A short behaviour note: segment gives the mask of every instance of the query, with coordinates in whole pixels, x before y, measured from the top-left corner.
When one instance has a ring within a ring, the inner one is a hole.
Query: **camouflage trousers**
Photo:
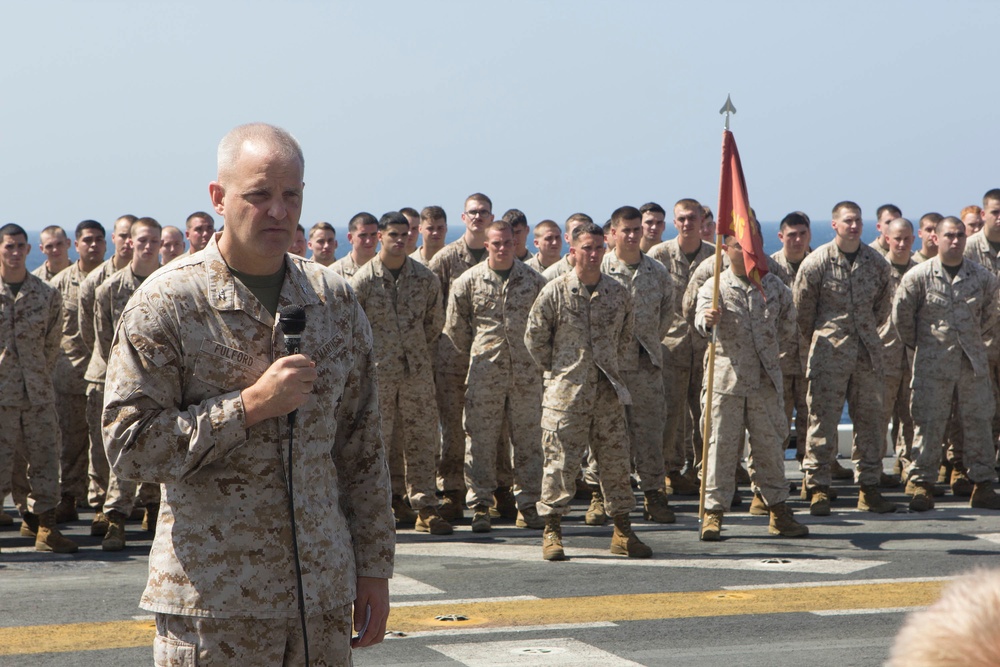
[[[149,482],[137,482],[120,478],[111,471],[109,477],[106,497],[102,511],[106,514],[113,510],[128,517],[136,506],[149,508],[160,504],[160,485]]]
[[[98,508],[102,507],[106,497],[110,472],[110,467],[103,444],[102,419],[104,393],[102,384],[94,383],[88,383],[87,393],[86,416],[89,433],[88,497],[88,503],[91,507]]]
[[[783,398],[786,424],[792,424],[793,410],[796,436],[796,458],[800,463],[804,459],[806,442],[806,436],[808,428],[808,413],[806,397],[806,378],[801,375],[784,375],[783,376]],[[782,451],[787,450],[791,434],[790,429],[786,435]]]
[[[768,380],[747,397],[713,392],[707,468],[702,468],[705,472],[705,509],[728,512],[736,487],[736,469],[740,460],[740,451],[748,433],[749,439],[748,467],[754,492],[760,493],[769,507],[786,501],[790,490],[784,473],[783,445],[788,429],[782,398]]]
[[[905,473],[916,482],[932,483],[937,480],[942,454],[941,445],[952,410],[952,397],[956,394],[961,409],[958,415],[963,436],[963,461],[972,482],[993,481],[995,456],[991,426],[995,408],[989,378],[975,375],[967,358],[963,356],[958,380],[951,380],[914,376],[912,384],[911,410],[914,420],[915,432],[912,453],[913,460]]]
[[[540,497],[543,460],[540,425],[542,392],[541,376],[533,381],[514,382],[506,370],[473,367],[465,396],[464,424],[466,436],[464,482],[468,490],[466,498],[470,508],[480,505],[494,506],[493,495],[498,485],[497,469],[501,466],[512,469],[513,492],[519,509],[535,506]],[[500,460],[504,458],[509,459],[505,466]]]
[[[629,480],[630,455],[624,410],[612,385],[602,374],[596,386],[595,408],[591,414],[568,413],[550,408],[543,408],[541,424],[545,459],[540,502],[536,505],[540,516],[567,515],[570,510],[570,502],[575,494],[575,483],[580,463],[588,443],[600,469],[600,484],[608,515],[615,516],[630,512],[636,505]]]
[[[27,407],[0,406],[0,478],[12,481],[12,497],[19,511],[40,514],[55,508],[60,499],[59,466],[60,434],[56,412],[52,403]]]
[[[859,356],[853,367],[821,369],[813,369],[814,375],[808,379],[807,400],[809,411],[809,423],[804,464],[807,487],[829,486],[831,482],[831,461],[836,454],[838,439],[838,427],[846,397],[850,419],[854,426],[854,444],[852,458],[856,465],[856,481],[863,485],[877,485],[882,471],[882,457],[885,450],[885,433],[881,430],[883,415],[884,375],[873,370],[868,354],[859,345]]]
[[[299,617],[272,619],[221,618],[171,615],[157,613],[155,617],[156,629],[153,646],[155,667],[230,667],[235,664],[244,667],[296,667],[304,664],[304,645]],[[315,667],[348,667],[353,664],[350,645],[353,605],[349,604],[337,610],[306,617],[306,630],[308,635],[310,666]]]
[[[902,460],[911,461],[911,452],[914,435],[914,425],[910,411],[910,402],[911,394],[910,385],[911,379],[909,371],[899,375],[887,375],[885,381],[885,389],[883,409],[883,416],[880,432],[888,437],[887,445],[888,451]]]
[[[60,460],[62,493],[73,497],[79,502],[85,501],[87,497],[88,482],[89,436],[87,420],[87,400],[85,394],[71,394],[57,393],[56,398],[59,408],[57,412],[62,436]]]
[[[438,429],[434,411],[428,409],[428,402],[434,393],[434,386],[429,376],[425,379],[405,374],[400,378],[379,378],[379,404],[384,442],[397,449],[389,454],[389,460],[401,458],[403,463],[402,469],[405,486],[411,507],[416,510],[437,505],[435,471],[435,455],[438,443]],[[393,487],[398,488],[398,480],[392,480]]]
[[[689,451],[693,428],[692,418],[688,404],[688,392],[692,383],[691,368],[664,364],[662,370],[665,404],[664,426],[662,441],[664,463],[667,472],[678,472],[683,469],[686,461],[693,458],[693,453]]]
[[[662,370],[653,365],[648,355],[642,352],[636,370],[623,372],[624,379],[632,399],[632,405],[625,407],[626,418],[632,463],[639,481],[639,488],[643,491],[665,490],[665,466],[663,458],[664,399]],[[600,477],[599,465],[591,454],[588,460],[588,468],[585,477],[589,483],[597,483]]]

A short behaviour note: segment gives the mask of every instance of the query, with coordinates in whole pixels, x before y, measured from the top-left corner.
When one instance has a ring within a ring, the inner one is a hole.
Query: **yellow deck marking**
[[[393,609],[386,628],[391,631],[408,632],[469,627],[514,627],[553,623],[573,624],[600,621],[626,622],[631,621],[719,616],[788,613],[857,609],[876,609],[924,606],[936,600],[945,581],[880,583],[744,590],[727,590],[554,598],[461,604],[432,602]],[[122,621],[114,622],[12,627],[0,628],[0,656],[46,652],[71,652],[115,648],[151,646],[155,626],[152,621]],[[435,616],[445,614],[460,614],[468,617],[467,621],[436,621]]]

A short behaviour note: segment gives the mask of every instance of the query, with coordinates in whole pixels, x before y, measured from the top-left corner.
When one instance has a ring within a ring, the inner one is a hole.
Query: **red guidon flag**
[[[767,257],[764,252],[762,239],[758,225],[752,220],[746,184],[736,143],[733,135],[729,130],[725,130],[723,139],[718,222],[718,234],[720,238],[729,235],[736,237],[742,249],[747,276],[763,295],[762,278],[768,272]]]

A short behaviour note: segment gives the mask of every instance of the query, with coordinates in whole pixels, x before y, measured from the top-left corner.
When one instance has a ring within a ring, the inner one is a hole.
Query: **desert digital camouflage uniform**
[[[780,348],[797,345],[798,332],[791,292],[777,276],[767,272],[762,279],[763,292],[728,269],[720,274],[719,306],[723,316],[715,327],[716,342],[711,415],[712,424],[709,439],[709,464],[706,471],[705,509],[728,512],[735,490],[736,467],[745,431],[749,434],[751,482],[769,507],[786,501],[790,492],[784,473],[783,445],[787,432],[783,403],[782,373],[779,358]],[[705,325],[703,311],[712,308],[713,284],[707,281],[699,290],[696,305],[695,329],[703,338],[711,335]]]
[[[540,498],[543,463],[541,431],[542,380],[541,371],[529,354],[524,342],[529,310],[546,281],[541,275],[519,262],[514,262],[506,282],[483,261],[464,273],[452,284],[443,336],[459,356],[470,359],[466,383],[464,425],[466,434],[465,479],[468,506],[473,509],[478,505],[493,506],[497,485],[497,441],[508,436],[513,447],[513,491],[518,509],[534,508]]]
[[[961,408],[959,417],[964,437],[964,461],[970,479],[976,483],[992,481],[994,474],[994,448],[990,429],[994,408],[989,380],[989,360],[984,340],[996,334],[998,280],[989,270],[972,261],[964,261],[953,281],[936,257],[910,270],[903,277],[893,303],[892,321],[903,344],[914,349],[914,368],[919,369],[912,377],[911,411],[915,427],[912,462],[906,471],[912,481],[930,484],[936,482],[941,458],[941,444],[951,410],[953,394],[957,393]]]
[[[109,462],[119,478],[160,482],[164,492],[149,561],[149,578],[139,606],[158,614],[220,618],[297,619],[297,598],[288,507],[287,419],[276,417],[246,428],[241,390],[252,385],[284,350],[272,316],[243,284],[234,278],[219,253],[216,235],[202,252],[175,260],[146,280],[134,294],[119,324],[108,362],[104,430]],[[391,577],[394,552],[394,521],[390,506],[390,489],[380,429],[371,327],[346,281],[312,261],[288,255],[278,306],[301,305],[307,316],[300,346],[316,365],[318,376],[308,401],[298,409],[294,440],[293,486],[305,609],[308,616],[341,610],[355,599],[357,576]]]
[[[546,268],[541,265],[540,253],[535,253],[523,263],[534,270],[540,274],[544,272]]]
[[[783,398],[787,423],[791,424],[794,410],[794,418],[796,437],[796,457],[800,462],[804,459],[806,437],[808,426],[808,410],[806,396],[805,364],[809,345],[800,335],[794,349],[784,348],[779,351],[779,362],[782,369],[784,393]],[[784,284],[791,289],[800,263],[794,264],[788,261],[782,249],[770,255],[769,271],[781,279]],[[786,437],[784,448],[787,449],[790,432]]]
[[[89,381],[103,385],[106,379],[107,361],[111,348],[117,324],[122,315],[131,296],[143,281],[133,273],[131,267],[126,267],[113,275],[96,288],[94,308],[94,323],[95,341],[90,363],[85,374]],[[130,517],[140,485],[132,480],[118,478],[113,472],[109,470],[107,491],[102,511],[106,514],[113,510],[119,512],[125,518]],[[160,504],[159,486],[143,481],[140,503],[144,506]]]
[[[79,286],[77,315],[78,323],[71,345],[72,362],[75,367],[83,369],[87,385],[85,390],[87,399],[86,418],[89,433],[88,502],[92,507],[99,508],[103,505],[107,492],[109,469],[101,434],[101,415],[104,397],[103,379],[99,382],[86,380],[86,371],[89,367],[94,347],[94,313],[95,295],[97,287],[119,270],[114,267],[114,255],[89,273]]]
[[[890,316],[878,330],[884,345],[885,363],[885,387],[882,422],[879,431],[885,437],[894,418],[898,424],[898,435],[892,442],[893,451],[900,460],[909,461],[913,438],[914,427],[910,412],[911,357],[906,348],[900,340]],[[905,273],[917,266],[911,259],[902,271],[893,264],[890,274],[890,294],[895,294]]]
[[[565,254],[558,261],[543,270],[542,271],[542,275],[547,281],[551,281],[563,274],[573,272],[574,268],[569,260],[570,254]]]
[[[379,388],[378,396],[383,438],[391,447],[399,447],[405,467],[403,478],[391,480],[395,491],[402,491],[404,480],[411,507],[416,510],[437,505],[435,460],[438,433],[436,415],[428,407],[434,396],[434,355],[443,320],[439,280],[429,269],[410,259],[405,260],[397,280],[377,255],[354,275],[350,282],[369,321],[374,335],[375,365]]]
[[[348,252],[344,257],[332,263],[329,268],[349,281],[362,267],[357,264],[353,258],[352,252]]]
[[[644,255],[640,255],[640,262],[634,271],[613,252],[606,252],[602,261],[601,271],[629,290],[634,316],[633,341],[629,354],[622,359],[620,369],[633,403],[625,407],[632,456],[641,491],[665,490],[665,469],[663,457],[663,431],[667,406],[664,399],[662,341],[673,319],[674,286],[670,275],[661,264]]]
[[[1000,439],[1000,341],[991,333],[985,340],[989,364],[989,378],[995,404],[992,425],[992,436],[995,443]],[[993,250],[982,229],[968,237],[964,253],[965,257],[973,260],[992,272],[994,276],[1000,277],[1000,252]]]
[[[429,266],[430,261],[429,259],[425,259],[423,251],[424,250],[424,246],[419,247],[412,253],[408,256],[416,262],[424,266]]]
[[[46,261],[41,264],[41,265],[31,272],[35,276],[40,278],[47,283],[51,283],[53,278],[57,276],[59,272],[51,272]]]
[[[695,424],[700,416],[700,393],[703,370],[702,358],[707,344],[700,340],[697,344],[700,352],[696,351],[688,323],[682,315],[682,296],[688,285],[690,275],[702,261],[714,255],[714,246],[704,242],[690,262],[681,249],[676,237],[650,248],[648,256],[664,265],[672,278],[675,290],[673,322],[662,342],[664,347],[663,380],[667,410],[666,410],[663,443],[664,462],[668,473],[680,471],[687,462],[692,464],[701,457],[701,447],[693,442],[696,431]]]
[[[55,398],[52,375],[60,349],[62,299],[58,291],[34,275],[27,274],[16,297],[8,284],[0,283],[0,479],[13,480],[12,497],[21,514],[28,512],[38,515],[55,508],[60,499],[59,458],[61,436],[54,404]],[[12,476],[15,457],[26,467],[26,477]]]
[[[458,491],[464,489],[465,432],[463,426],[464,401],[467,388],[465,382],[470,358],[460,355],[442,334],[439,343],[435,382],[441,429],[441,447],[438,468],[439,483],[444,491]],[[485,246],[479,260],[474,257],[463,237],[446,245],[431,259],[429,267],[440,280],[443,309],[447,306],[451,286],[460,275],[486,258]]]
[[[60,407],[58,414],[62,440],[62,447],[60,456],[62,493],[73,496],[78,501],[86,500],[88,493],[88,465],[89,453],[86,414],[87,404],[86,393],[87,385],[84,376],[88,359],[84,352],[75,348],[79,341],[78,334],[79,289],[86,276],[79,262],[75,262],[57,275],[52,284],[62,295],[62,319],[61,350],[56,362],[53,380],[57,403]]]
[[[888,247],[882,245],[881,241],[880,243],[881,232],[880,235],[869,244],[869,248],[870,247],[878,252],[881,256],[885,257],[888,255],[889,249]]]
[[[932,259],[924,255],[921,248],[921,250],[917,251],[913,253],[911,259],[915,262],[913,263],[919,264]]]
[[[884,352],[878,330],[891,308],[890,266],[876,251],[861,243],[853,266],[838,248],[834,241],[816,249],[803,260],[795,279],[793,290],[800,332],[810,343],[807,366],[809,422],[804,467],[808,489],[831,484],[830,462],[837,449],[839,421],[846,396],[854,431],[856,479],[863,486],[876,486],[881,475],[885,436],[880,430],[882,422],[884,385]]]
[[[608,516],[627,514],[636,506],[629,480],[630,454],[624,407],[632,402],[620,370],[621,361],[634,353],[632,305],[628,290],[608,276],[603,276],[591,294],[573,271],[548,282],[531,308],[525,335],[526,348],[543,371],[544,383],[541,427],[545,461],[540,501],[536,508],[542,517],[567,515],[574,495],[578,464],[589,445],[600,469],[600,483]]]

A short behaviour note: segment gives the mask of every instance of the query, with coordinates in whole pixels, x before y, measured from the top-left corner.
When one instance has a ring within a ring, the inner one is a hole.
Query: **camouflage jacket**
[[[546,281],[542,276],[522,263],[514,262],[507,280],[503,281],[484,261],[461,275],[454,283],[450,294],[443,339],[454,348],[454,357],[470,359],[467,382],[492,381],[499,374],[506,377],[508,383],[523,382],[539,386],[541,382],[541,371],[528,352],[524,342],[528,316],[534,302]]]
[[[888,247],[882,245],[881,240],[881,234],[869,244],[869,248],[870,247],[878,252],[881,256],[886,257],[889,251]]]
[[[82,343],[82,338],[78,335],[79,321],[79,295],[80,287],[86,277],[79,262],[74,262],[65,270],[59,273],[51,283],[62,295],[62,321],[61,350],[53,376],[54,389],[60,393],[81,395],[85,393],[86,383],[84,376],[90,356],[86,351],[76,347]]]
[[[800,331],[810,345],[806,372],[808,377],[854,367],[859,357],[859,345],[866,350],[876,373],[884,373],[882,342],[878,334],[879,327],[888,316],[891,306],[890,265],[875,250],[862,243],[852,266],[833,241],[816,249],[803,260],[795,279],[793,290]]]
[[[648,256],[664,265],[670,274],[678,297],[674,299],[674,313],[671,326],[663,340],[665,348],[665,363],[680,367],[690,367],[696,363],[701,364],[701,357],[693,346],[690,325],[682,314],[683,295],[688,285],[691,274],[700,263],[714,255],[714,246],[703,241],[693,261],[689,262],[680,247],[676,238],[655,245],[650,249]]]
[[[53,278],[55,278],[61,272],[50,272],[47,262],[43,262],[41,265],[31,272],[32,274],[46,282],[51,283]]]
[[[286,418],[273,418],[246,428],[241,390],[253,384],[284,350],[272,316],[243,284],[233,278],[213,239],[202,252],[175,260],[148,278],[132,297],[121,320],[109,358],[103,420],[105,446],[113,472],[124,479],[154,481],[162,485],[161,513],[149,558],[149,576],[140,606],[158,613],[212,617],[295,618],[298,611],[288,506],[288,446]],[[390,577],[394,558],[394,528],[387,468],[381,435],[371,329],[347,282],[316,263],[288,255],[278,308],[296,303],[307,312],[301,348],[315,362],[318,376],[309,399],[298,411],[292,474],[305,607],[308,615],[338,608],[354,600],[357,576]]]
[[[531,308],[525,335],[525,344],[534,361],[542,368],[544,381],[543,407],[578,414],[590,414],[603,408],[596,404],[596,384],[601,373],[606,377],[614,387],[622,404],[631,405],[631,398],[620,373],[621,363],[634,351],[632,303],[628,291],[612,278],[603,276],[591,295],[573,270],[547,283]]]
[[[114,266],[114,255],[88,274],[79,287],[78,316],[78,325],[72,347],[74,357],[72,361],[74,366],[81,366],[86,370],[89,364],[94,347],[94,319],[96,288],[118,271]],[[83,356],[78,358],[78,354]]]
[[[132,294],[142,282],[133,272],[130,266],[119,271],[96,288],[93,323],[95,339],[94,348],[84,377],[88,382],[101,383],[105,381],[107,361],[117,324]]]
[[[662,264],[640,253],[640,262],[634,273],[614,252],[607,252],[602,262],[601,271],[629,290],[632,299],[634,318],[633,332],[635,341],[632,352],[623,363],[621,370],[634,370],[638,368],[638,361],[641,350],[645,350],[654,366],[661,369],[663,362],[662,340],[668,330],[673,317],[674,287],[672,279]]]
[[[879,328],[879,334],[884,346],[885,370],[886,375],[892,377],[903,377],[906,367],[910,362],[905,347],[900,340],[890,317],[887,317],[885,321]],[[903,277],[895,268],[890,265],[892,269],[890,273],[890,294],[895,295]],[[904,274],[918,265],[910,259]]]
[[[60,351],[62,300],[60,293],[40,278],[27,273],[16,297],[7,285],[0,281],[0,405],[18,407],[55,403],[52,375]]]
[[[779,396],[783,395],[783,375],[779,360],[779,349],[796,344],[798,330],[795,324],[795,310],[791,292],[777,276],[769,273],[762,278],[763,295],[755,285],[745,283],[729,269],[720,274],[719,304],[723,314],[716,328],[716,344],[713,392],[738,396],[747,396],[759,389],[763,374],[769,378]],[[699,290],[696,305],[695,329],[703,337],[710,335],[704,320],[704,311],[712,308],[713,284],[707,281]]]
[[[542,275],[548,282],[560,276],[567,273],[573,272],[574,268],[569,259],[570,255],[567,253],[556,262],[543,270]]]
[[[547,267],[542,267],[540,256],[540,252],[532,255],[529,259],[524,262],[525,265],[532,269],[541,274],[545,271]]]
[[[439,281],[429,269],[409,258],[406,258],[397,281],[377,255],[354,275],[350,282],[373,330],[377,374],[380,384],[398,386],[405,375],[418,378],[433,384],[434,357],[443,321]]]
[[[455,281],[466,271],[479,263],[472,254],[463,236],[455,241],[448,244],[431,259],[429,267],[440,280],[442,297],[442,308],[446,308],[449,300],[450,289]],[[469,357],[456,356],[454,346],[442,335],[439,340],[438,353],[438,369],[442,372],[458,375],[466,375],[468,368]],[[482,261],[486,261],[484,252]]]
[[[989,372],[985,337],[994,335],[998,320],[998,278],[991,272],[976,262],[964,261],[953,282],[942,266],[940,258],[935,257],[911,269],[903,276],[893,302],[892,321],[902,343],[915,350],[913,366],[921,376],[955,381],[959,377],[962,355],[968,358],[977,376],[986,376]]]
[[[331,269],[344,278],[349,281],[361,268],[353,259],[352,252],[348,252],[344,257],[332,263],[329,267]]]

